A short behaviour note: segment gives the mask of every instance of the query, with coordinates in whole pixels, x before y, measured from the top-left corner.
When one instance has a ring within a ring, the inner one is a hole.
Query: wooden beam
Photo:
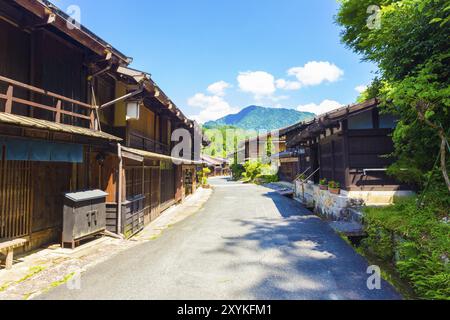
[[[57,11],[56,15],[52,25],[70,37],[74,39],[86,47],[90,49],[102,57],[106,58],[111,51],[105,44],[103,44],[97,39],[83,30],[74,26],[73,25],[69,27],[69,22],[64,18],[58,15]],[[42,19],[45,24],[49,21],[49,8],[40,2],[35,0],[15,0],[15,2],[41,19]],[[119,59],[125,62],[128,62],[126,58],[116,55],[118,59]],[[51,13],[55,14],[52,10]]]
[[[13,94],[14,90],[13,86],[12,85],[8,86],[7,92],[5,98],[6,98],[5,111],[7,113],[12,113],[12,112]]]
[[[61,100],[58,100],[56,107],[56,111],[55,122],[57,123],[61,123],[61,107],[62,103]]]
[[[5,265],[6,270],[10,270],[12,268],[13,264],[13,249],[10,249],[6,252],[6,256]]]

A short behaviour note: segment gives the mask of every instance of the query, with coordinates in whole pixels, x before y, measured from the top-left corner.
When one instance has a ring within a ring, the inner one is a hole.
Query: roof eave
[[[51,14],[55,15],[55,20],[51,24],[64,33],[86,47],[90,49],[100,56],[102,57],[106,57],[111,54],[116,58],[118,63],[122,65],[127,65],[132,62],[132,58],[126,56],[89,30],[83,26],[77,27],[70,22],[68,15],[47,0],[13,0],[19,5],[27,10],[39,18],[48,21],[48,19]]]

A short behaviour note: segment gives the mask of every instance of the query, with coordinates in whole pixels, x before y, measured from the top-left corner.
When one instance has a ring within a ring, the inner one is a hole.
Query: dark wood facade
[[[372,100],[365,103],[338,110],[299,127],[297,132],[287,142],[289,150],[299,153],[299,173],[306,172],[306,176],[317,172],[309,179],[317,183],[322,179],[339,182],[343,189],[350,191],[377,191],[384,190],[389,191],[407,189],[407,187],[402,185],[387,175],[386,168],[395,161],[391,156],[394,150],[391,136],[395,125],[395,120],[391,115],[381,114],[376,101]]]
[[[98,121],[94,113],[90,88],[92,84],[97,94],[102,77],[88,79],[88,76],[104,66],[95,62],[104,58],[89,47],[81,44],[53,25],[44,23],[43,19],[21,5],[22,1],[0,1],[0,38],[3,44],[0,48],[0,111],[1,115],[0,130],[0,242],[21,237],[28,240],[26,249],[33,249],[50,242],[59,242],[61,233],[64,193],[90,189],[107,190],[115,156],[109,153],[111,142],[119,142],[119,138],[103,134],[96,134]],[[64,148],[77,145],[81,151],[81,159],[75,161],[64,155]],[[40,147],[51,148],[51,157],[41,158],[42,154],[30,154]],[[23,149],[19,155],[13,155],[12,144]],[[26,2],[38,11],[43,7],[37,2]],[[104,165],[98,163],[99,154],[105,159]]]
[[[107,192],[107,224],[109,230],[130,236],[160,215],[163,210],[184,198],[184,192],[182,167],[158,156],[169,156],[172,145],[171,134],[176,128],[185,128],[192,133],[198,129],[149,78],[140,82],[118,71],[129,63],[129,59],[83,27],[69,29],[63,13],[43,2],[24,0],[0,0],[0,38],[5,45],[0,46],[0,242],[21,237],[28,240],[27,250],[60,240],[64,193],[86,190],[99,189]],[[125,95],[137,88],[142,87],[140,119],[127,120],[125,101],[120,99],[104,108],[100,107]],[[20,154],[25,160],[12,156],[13,139],[22,139],[26,147],[35,151],[37,144],[52,149],[51,155],[44,160],[26,150]],[[119,145],[153,153],[157,157],[118,157]],[[62,150],[69,146],[76,146],[81,152],[76,160]],[[49,14],[55,14],[56,19],[49,23]]]

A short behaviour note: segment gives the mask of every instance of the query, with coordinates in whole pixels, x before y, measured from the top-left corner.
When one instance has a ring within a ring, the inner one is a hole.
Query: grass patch
[[[75,276],[75,272],[74,272],[67,275],[63,278],[60,280],[56,281],[52,283],[51,284],[49,289],[57,288],[58,287],[62,285],[67,283],[69,281]]]
[[[146,240],[150,241],[154,241],[158,239],[162,236],[162,233],[161,233],[157,235],[154,235],[146,239]]]
[[[400,276],[393,265],[383,260],[378,258],[365,249],[360,245],[355,245],[347,236],[342,233],[338,233],[341,238],[348,244],[352,246],[357,253],[363,257],[368,261],[369,265],[374,265],[379,266],[381,270],[381,274],[382,278],[395,288],[401,295],[405,299],[410,300],[414,300],[418,298],[411,286],[404,280]]]
[[[28,274],[16,282],[18,284],[23,282],[29,279],[39,273],[40,273],[46,269],[46,267],[40,266],[34,266],[36,267],[31,267]]]
[[[448,261],[450,245],[450,225],[442,221],[448,212],[430,202],[426,206],[420,207],[416,198],[410,198],[398,202],[394,205],[381,208],[365,208],[365,224],[368,237],[361,243],[367,255],[371,255],[383,262],[387,270],[390,265],[402,279],[410,284],[418,298],[436,300],[450,300],[450,265]]]
[[[28,293],[23,296],[23,300],[28,300],[31,296],[32,295],[35,293]]]
[[[4,284],[1,286],[0,287],[0,292],[3,292],[7,290],[10,286],[14,284],[18,284],[22,283],[31,278],[39,273],[43,272],[46,268],[47,267],[39,266],[36,266],[29,268],[29,273],[23,277],[19,280],[14,282],[14,281],[9,282]]]
[[[383,207],[369,207],[365,208],[364,222],[367,235],[362,241],[360,245],[355,246],[358,253],[365,257],[371,264],[381,266],[383,278],[390,283],[407,299],[450,300],[450,266],[449,262],[450,252],[450,224],[446,223],[445,219],[448,215],[448,211],[430,201],[424,206],[419,205],[417,198],[414,197],[397,201],[394,205]]]
[[[9,282],[5,284],[4,283],[1,287],[0,285],[0,292],[3,292],[7,290],[14,282]]]

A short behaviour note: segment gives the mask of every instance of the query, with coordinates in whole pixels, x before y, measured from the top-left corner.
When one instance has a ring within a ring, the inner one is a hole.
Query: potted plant
[[[341,190],[340,187],[340,183],[335,181],[330,181],[328,185],[328,190],[329,188],[330,193],[334,194],[339,195]]]
[[[319,184],[320,190],[324,190],[324,191],[328,190],[328,183],[327,179],[323,179],[321,180],[320,180]]]

